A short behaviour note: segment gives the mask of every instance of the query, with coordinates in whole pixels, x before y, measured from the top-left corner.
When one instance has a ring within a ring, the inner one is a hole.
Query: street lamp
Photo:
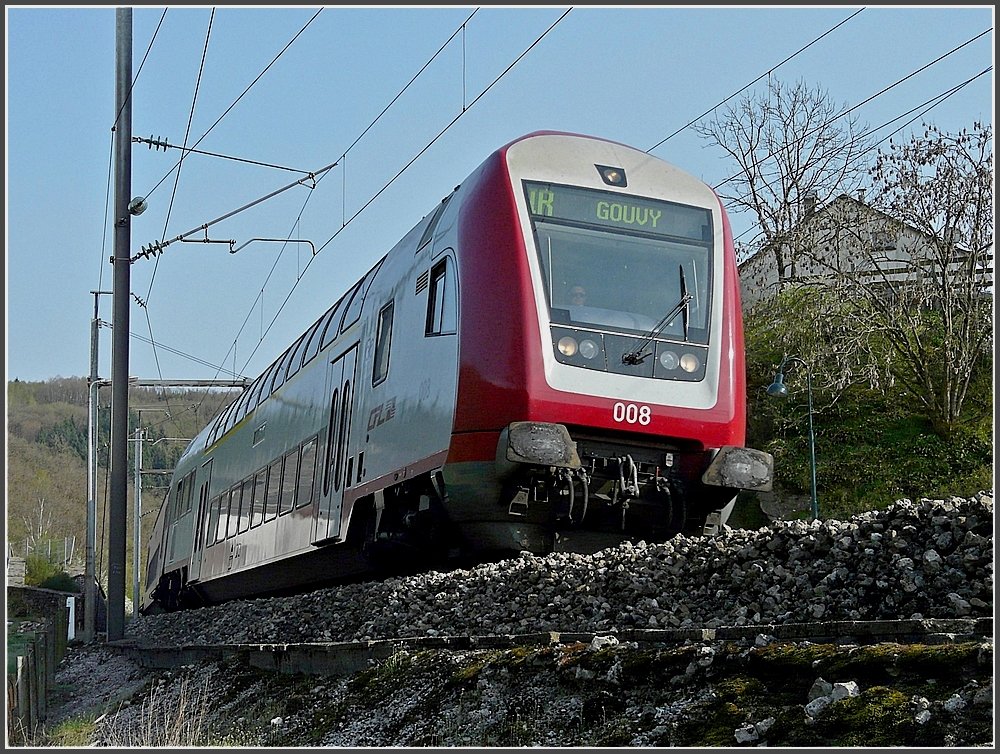
[[[811,369],[807,363],[798,356],[785,356],[780,363],[773,383],[765,390],[769,396],[784,398],[788,396],[788,389],[784,382],[784,372],[787,364],[796,362],[806,368],[807,381],[809,436],[811,471],[811,509],[813,520],[818,519],[818,504],[816,488],[816,463],[813,418],[811,375]]]

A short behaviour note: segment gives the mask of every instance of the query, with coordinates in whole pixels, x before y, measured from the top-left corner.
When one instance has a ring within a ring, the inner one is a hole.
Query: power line
[[[132,93],[154,43],[164,20],[168,9],[165,8],[151,38],[139,67],[135,75],[130,83],[128,92],[119,110],[116,114],[112,128],[112,132],[117,128],[117,124],[126,103],[131,99]]]
[[[780,67],[821,40],[828,35],[860,14],[866,8],[861,8],[853,14],[819,36],[750,82],[740,89],[734,92],[715,105],[710,108],[645,151],[649,153],[689,127],[705,116],[762,79],[768,76]]]
[[[317,248],[316,253],[308,261],[305,268],[292,286],[281,305],[269,324],[264,336],[270,330],[314,260],[324,248],[330,244],[347,226],[351,222],[369,206],[417,160],[432,146],[496,84],[503,77],[568,15],[572,8],[568,9],[554,22],[470,103],[463,106],[462,111],[457,115],[435,136],[381,188],[334,233],[329,239]],[[259,342],[248,359],[252,358],[260,344]]]
[[[864,137],[875,133],[903,118],[904,118],[921,109],[919,114],[897,128],[881,139],[875,142],[858,155],[859,159],[877,148],[887,140],[948,99],[976,80],[993,70],[993,66],[989,66],[979,73],[941,93],[902,113],[876,127],[869,129],[858,137]],[[734,242],[756,228],[760,228],[759,223],[749,227],[734,238]],[[752,244],[765,235],[761,229],[747,244]]]
[[[184,137],[184,146],[186,146],[189,138],[206,59],[216,10],[212,8],[206,32],[204,44]],[[174,183],[165,218],[161,240],[165,237],[177,192],[181,173],[181,166],[186,155],[183,153],[175,174]],[[158,375],[162,379],[163,377],[152,329],[148,308],[143,306]],[[159,257],[157,257],[150,278],[146,297],[148,301],[151,297],[152,290],[159,264]],[[166,398],[168,409],[170,408],[169,398]]]
[[[836,120],[849,114],[863,105],[868,103],[933,65],[939,62],[992,31],[988,29],[979,34],[900,79],[859,103],[838,114],[803,134],[797,142],[787,146],[799,146],[805,139],[826,127]],[[741,175],[743,171],[738,171],[712,187],[716,189]],[[770,152],[758,160],[758,162],[774,157],[775,152]]]
[[[477,13],[480,9],[476,8],[411,78],[393,98],[343,152],[340,163],[345,164],[347,156],[368,132],[391,108],[428,67],[447,47]],[[261,286],[260,293],[256,296],[229,349],[224,357],[223,362],[227,360],[230,354],[234,355],[239,338],[247,324],[257,302],[261,301],[261,314],[263,318],[263,293],[278,265],[286,247],[283,247],[276,257]],[[266,333],[262,327],[262,332],[257,344],[244,365],[245,369],[256,352]],[[313,194],[310,192],[299,211],[295,223],[299,222],[306,207]],[[327,175],[325,174],[317,178],[317,184]],[[296,285],[301,276],[304,271],[297,278]]]
[[[293,37],[271,61],[254,79],[236,99],[216,120],[202,135],[195,143],[195,147],[203,141],[214,128],[225,118],[250,90],[291,46],[298,38],[315,20],[324,9],[320,8]],[[174,170],[178,169],[183,160],[183,156],[153,187],[152,189],[144,194],[147,198],[154,193],[163,182]]]
[[[246,379],[246,375],[236,373],[220,366],[159,342],[135,332],[130,332],[130,337],[155,346],[162,350],[175,354],[189,360],[218,370],[218,373],[226,373],[237,379]],[[99,325],[112,329],[112,324],[101,320]]]
[[[109,150],[108,182],[104,223],[105,228],[109,227],[108,220],[114,159],[114,149],[115,133],[120,116],[125,104],[124,102],[116,115],[111,130],[111,143]],[[128,101],[154,44],[164,20],[168,9],[166,7],[162,14],[138,69],[130,84],[128,95],[125,101]],[[102,289],[104,265],[107,258],[106,250],[107,234],[104,232],[102,241],[101,260],[98,289]]]

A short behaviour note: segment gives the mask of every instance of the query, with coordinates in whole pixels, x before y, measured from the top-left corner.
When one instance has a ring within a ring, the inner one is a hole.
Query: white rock
[[[815,718],[828,706],[833,702],[830,696],[819,696],[805,705],[805,711],[807,716]]]
[[[966,703],[959,694],[956,693],[944,702],[944,709],[950,713],[955,713],[962,710],[966,707]]]
[[[860,689],[855,681],[839,682],[834,684],[831,697],[835,702],[845,698],[856,697],[860,694]]]

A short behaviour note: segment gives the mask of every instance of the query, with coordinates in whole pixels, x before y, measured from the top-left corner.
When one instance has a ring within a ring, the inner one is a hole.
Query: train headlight
[[[700,365],[700,361],[697,356],[691,353],[685,353],[680,360],[680,365],[683,370],[689,373],[696,372]]]
[[[660,354],[659,360],[661,364],[666,370],[671,371],[677,368],[681,361],[677,354],[672,351],[665,351]]]
[[[569,336],[564,336],[558,341],[557,346],[560,353],[567,357],[572,357],[578,352],[579,348],[577,340]]]
[[[593,340],[585,339],[579,343],[579,351],[580,355],[589,360],[594,358],[599,353],[599,347]]]

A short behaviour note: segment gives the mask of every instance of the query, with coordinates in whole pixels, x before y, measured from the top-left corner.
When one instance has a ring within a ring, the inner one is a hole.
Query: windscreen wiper
[[[633,351],[626,352],[622,356],[622,363],[628,365],[637,365],[642,363],[653,351],[643,353],[643,351],[660,331],[673,322],[679,314],[684,314],[682,319],[684,340],[688,341],[689,317],[689,304],[692,299],[692,294],[688,293],[683,266],[679,266],[680,291],[681,295],[679,300],[651,331],[638,348]]]

